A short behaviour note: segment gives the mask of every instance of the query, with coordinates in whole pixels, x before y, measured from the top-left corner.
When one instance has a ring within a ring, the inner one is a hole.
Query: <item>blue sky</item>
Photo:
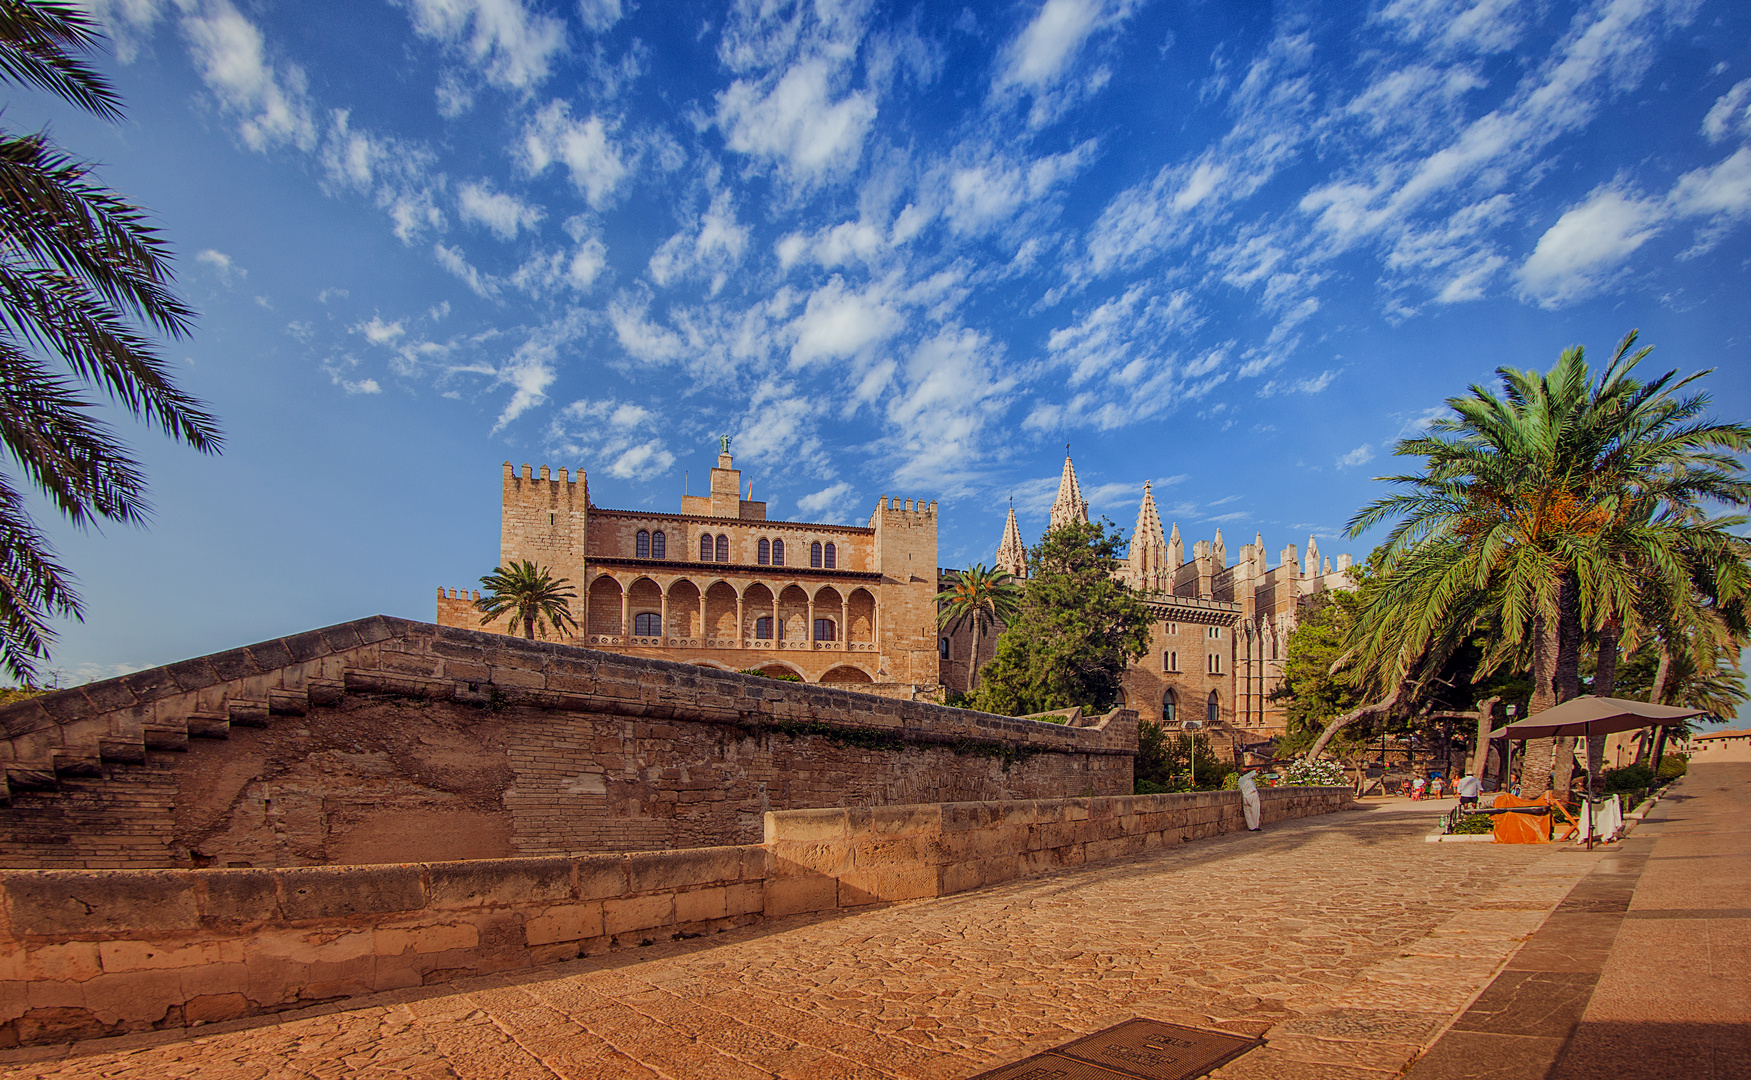
[[[1751,7],[1734,2],[1407,0],[1352,5],[1054,0],[990,5],[589,0],[89,0],[115,37],[105,64],[130,104],[127,124],[108,127],[21,90],[10,93],[10,124],[43,124],[163,224],[201,327],[168,351],[227,426],[227,453],[206,459],[136,429],[158,512],[150,530],[54,535],[85,584],[89,619],[65,630],[57,662],[73,679],[100,676],[375,612],[430,619],[436,587],[469,585],[497,559],[497,480],[502,460],[587,469],[597,505],[672,509],[709,466],[721,432],[773,516],[860,522],[882,493],[941,501],[943,565],[989,559],[1011,496],[1030,534],[1042,526],[1067,442],[1094,507],[1130,528],[1144,480],[1189,542],[1223,529],[1231,551],[1260,531],[1271,554],[1316,534],[1326,555],[1370,546],[1337,535],[1391,467],[1390,446],[1499,364],[1546,367],[1571,343],[1603,353],[1634,326],[1665,366],[1719,368],[1709,382],[1722,416],[1750,416],[1747,281],[1751,244]]]

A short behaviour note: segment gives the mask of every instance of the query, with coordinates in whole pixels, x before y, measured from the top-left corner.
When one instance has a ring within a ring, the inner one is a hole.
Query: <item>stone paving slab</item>
[[[1217,1080],[1386,1080],[1441,1034],[1600,857],[1513,845],[1426,845],[1430,812],[1378,805],[952,897],[907,903],[840,918],[803,917],[528,971],[387,994],[277,1018],[216,1025],[197,1038],[171,1032],[0,1055],[4,1076],[257,1080],[314,1077],[598,1078],[959,1080],[1137,1016],[1267,1038],[1268,1043],[1216,1071]]]

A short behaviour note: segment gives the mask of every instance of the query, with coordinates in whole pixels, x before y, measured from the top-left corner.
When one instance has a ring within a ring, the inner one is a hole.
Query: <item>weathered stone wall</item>
[[[822,810],[769,814],[763,824],[771,843],[665,852],[340,867],[220,870],[0,871],[0,1045],[45,1043],[225,1020],[359,995],[550,963],[650,941],[694,936],[789,913],[856,908],[888,900],[947,895],[1033,873],[1155,850],[1242,827],[1236,795],[1220,793]],[[1263,792],[1267,821],[1327,812],[1348,803],[1345,789],[1281,789]]]
[[[943,896],[997,884],[1039,872],[1128,857],[1245,829],[1240,793],[1227,791],[1146,796],[803,810],[767,814],[765,838],[772,860],[766,895],[766,915],[829,910],[881,902]],[[1349,788],[1281,788],[1260,790],[1263,824],[1341,810],[1353,801]]]
[[[1130,790],[1136,718],[1120,711],[1091,728],[1070,728],[476,632],[377,618],[70,690],[0,708],[8,804],[0,810],[0,865],[16,867],[298,866],[487,858],[758,842],[767,811],[809,807],[1111,794]]]

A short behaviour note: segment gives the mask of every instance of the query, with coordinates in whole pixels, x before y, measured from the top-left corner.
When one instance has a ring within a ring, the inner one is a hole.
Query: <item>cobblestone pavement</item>
[[[835,919],[804,918],[534,970],[355,1000],[345,1007],[215,1026],[199,1039],[160,1033],[80,1046],[74,1056],[25,1063],[17,1050],[0,1072],[17,1077],[277,1078],[281,1077],[642,1078],[888,1078],[957,1080],[1136,1016],[1266,1036],[1269,1042],[1218,1071],[1216,1077],[1314,1080],[1393,1077],[1467,1005],[1597,857],[1547,848],[1422,842],[1442,804],[1389,803],[1190,844],[1161,854]]]

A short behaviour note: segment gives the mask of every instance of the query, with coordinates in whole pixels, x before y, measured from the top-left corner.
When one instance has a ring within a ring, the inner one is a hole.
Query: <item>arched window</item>
[[[1177,672],[1177,652],[1172,650],[1163,652],[1162,664],[1164,672]]]
[[[939,639],[939,658],[943,660],[950,660],[950,639],[945,637]]]
[[[763,616],[755,620],[755,638],[759,640],[771,640],[773,626],[771,616]]]
[[[830,542],[825,545],[824,554],[824,567],[830,569],[836,568],[836,545]]]
[[[635,558],[649,558],[651,554],[651,540],[650,533],[645,530],[639,530],[636,535],[635,546]]]
[[[653,533],[651,539],[651,557],[658,559],[666,559],[666,534],[660,530]]]
[[[816,618],[813,623],[814,636],[813,640],[831,642],[836,640],[836,625],[834,620],[825,618]]]
[[[772,565],[779,566],[784,565],[784,542],[781,540],[774,540],[772,544]]]
[[[1220,706],[1219,697],[1217,691],[1211,691],[1208,698],[1206,724],[1213,725],[1218,724],[1220,713]]]
[[[822,547],[821,543],[817,541],[812,543],[810,549],[810,566],[814,568],[818,568],[822,567]]]
[[[1123,709],[1128,707],[1128,703],[1126,693],[1121,689],[1116,692],[1115,707]]]
[[[771,547],[770,543],[767,539],[763,538],[758,541],[757,548],[757,561],[758,565],[769,565],[771,556]]]
[[[661,627],[661,617],[659,613],[638,613],[634,617],[634,637],[660,637],[662,632]]]
[[[1172,689],[1168,689],[1163,695],[1162,708],[1162,719],[1165,724],[1178,724],[1176,695]]]
[[[725,562],[729,561],[729,543],[727,535],[719,534],[715,540],[716,561],[721,562]]]
[[[701,535],[700,542],[700,561],[707,562],[713,560],[713,539],[709,534]]]

